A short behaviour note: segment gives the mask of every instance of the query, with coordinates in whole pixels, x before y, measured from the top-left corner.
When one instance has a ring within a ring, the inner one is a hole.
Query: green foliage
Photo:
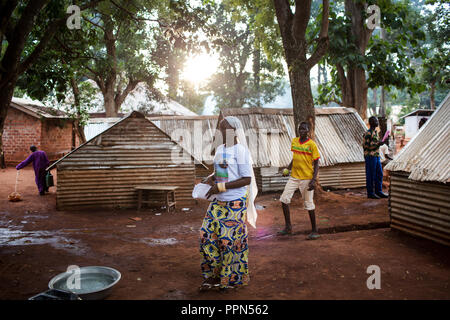
[[[284,69],[282,61],[284,60],[283,48],[280,31],[276,20],[275,11],[273,0],[224,0],[223,2],[227,9],[232,12],[234,20],[246,20],[249,25],[251,32],[255,35],[255,40],[259,43],[267,58],[267,62],[272,66],[270,67],[279,74],[284,74]]]
[[[427,39],[427,47],[426,56],[423,60],[422,71],[419,78],[426,84],[429,90],[434,86],[439,96],[441,92],[447,92],[450,87],[448,83],[450,79],[450,15],[448,14],[450,10],[450,3],[441,3],[436,7],[434,11],[429,12],[426,18]]]
[[[406,1],[384,1],[380,7],[382,14],[381,26],[385,31],[386,34],[385,39],[381,39],[380,33],[375,34],[371,37],[367,54],[369,78],[368,85],[372,88],[380,86],[385,86],[388,90],[390,86],[398,88],[407,88],[410,93],[424,91],[424,86],[415,81],[415,67],[412,62],[412,59],[423,58],[425,54],[423,43],[426,38],[423,26],[424,20],[418,9],[412,6],[410,2]]]
[[[177,98],[177,101],[184,106],[188,108],[194,112],[198,114],[202,114],[204,104],[209,93],[205,92],[199,92],[195,87],[190,81],[181,81],[180,86],[180,90],[182,94]]]
[[[217,102],[217,108],[252,106],[260,106],[265,103],[271,102],[280,94],[284,94],[284,82],[280,73],[280,67],[273,64],[269,57],[261,47],[262,43],[258,37],[254,28],[254,16],[248,16],[243,12],[232,8],[228,2],[227,6],[218,5],[215,11],[216,19],[214,23],[218,31],[217,37],[213,42],[213,48],[220,56],[220,62],[219,71],[215,73],[207,87],[213,94]],[[251,62],[253,66],[253,71],[249,67]]]
[[[369,40],[368,47],[362,55],[356,45],[356,40],[353,35],[350,17],[345,12],[343,1],[334,1],[330,7],[330,17],[331,21],[329,29],[330,44],[328,53],[325,59],[328,64],[333,66],[331,83],[327,84],[327,89],[322,89],[322,93],[319,97],[323,103],[323,95],[329,99],[334,99],[340,85],[337,78],[336,65],[340,65],[346,70],[357,67],[365,69],[368,75],[367,82],[369,88],[375,88],[383,86],[389,91],[392,87],[405,89],[411,94],[422,91],[426,88],[416,77],[416,66],[412,60],[424,57],[425,53],[422,42],[425,40],[424,21],[418,8],[413,7],[408,1],[400,1],[389,0],[376,2],[381,12],[381,26],[385,31],[385,37],[382,39],[380,30],[375,30]],[[362,1],[371,5],[374,1]]]
[[[335,73],[337,72],[335,68],[331,70],[332,75],[331,80],[326,83],[322,83],[318,85],[317,91],[317,95],[314,99],[314,103],[317,105],[327,104],[332,101],[340,104],[342,95],[340,85],[338,82],[338,77]]]
[[[193,7],[186,1],[163,0],[159,1],[131,0],[117,0],[113,1],[102,1],[95,7],[82,11],[81,30],[70,30],[63,28],[51,43],[48,49],[39,60],[20,80],[19,87],[27,90],[30,95],[41,100],[49,94],[54,94],[60,102],[69,88],[70,79],[87,77],[95,81],[104,95],[108,91],[115,97],[124,97],[140,82],[145,82],[149,98],[158,100],[162,94],[155,87],[155,81],[164,77],[164,73],[169,65],[169,56],[175,49],[188,53],[203,47],[206,43],[200,43],[197,31],[208,18],[207,14],[209,6],[201,7]],[[116,99],[116,107],[120,107],[121,101]],[[207,34],[212,31],[204,27]],[[64,11],[67,6],[62,6]]]
[[[88,81],[83,81],[78,85],[79,91],[79,105],[76,104],[73,92],[68,87],[65,92],[65,96],[62,100],[59,96],[59,92],[53,91],[46,95],[42,101],[46,106],[50,106],[59,110],[65,111],[69,118],[78,121],[79,125],[83,127],[88,123],[89,117],[89,112],[98,107],[94,102],[97,94],[97,89]]]
[[[450,79],[450,56],[448,50],[442,51],[435,51],[431,56],[424,59],[423,64],[423,68],[422,79],[427,83],[436,83],[442,86],[446,86],[446,80]]]

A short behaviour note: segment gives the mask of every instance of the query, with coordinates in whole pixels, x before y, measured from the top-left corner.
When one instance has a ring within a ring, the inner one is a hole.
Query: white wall
[[[405,139],[410,139],[415,136],[415,135],[419,130],[419,123],[422,118],[426,118],[427,119],[431,117],[429,116],[410,116],[405,118],[405,127],[404,125],[405,131]]]

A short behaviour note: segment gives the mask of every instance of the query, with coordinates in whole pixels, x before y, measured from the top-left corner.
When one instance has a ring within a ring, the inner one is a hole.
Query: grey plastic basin
[[[74,273],[68,272],[60,273],[51,279],[48,285],[50,289],[57,289],[77,294],[82,300],[98,300],[106,298],[110,294],[112,289],[118,282],[121,278],[121,273],[118,271],[112,268],[100,266],[89,266],[87,267],[80,267],[80,288],[69,288],[70,286],[67,281],[69,277],[74,276]]]

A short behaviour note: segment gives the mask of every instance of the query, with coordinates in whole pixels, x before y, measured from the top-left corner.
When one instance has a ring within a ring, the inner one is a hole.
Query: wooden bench
[[[142,204],[157,204],[157,201],[149,199],[151,191],[163,192],[165,201],[166,210],[168,213],[172,206],[176,210],[175,190],[180,187],[174,186],[148,185],[141,185],[134,188],[138,193],[138,200],[137,211],[140,211]],[[147,194],[147,200],[143,200],[146,192]],[[169,195],[171,195],[171,200],[169,200]]]

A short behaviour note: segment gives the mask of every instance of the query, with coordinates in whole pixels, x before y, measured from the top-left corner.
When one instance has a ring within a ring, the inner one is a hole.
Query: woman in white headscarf
[[[204,219],[201,229],[200,251],[202,255],[201,269],[204,281],[200,289],[208,289],[218,285],[221,290],[247,285],[249,281],[248,260],[248,233],[246,221],[255,228],[257,216],[254,203],[257,192],[256,183],[252,166],[253,162],[247,144],[241,122],[235,117],[227,117],[219,123],[219,128],[225,143],[217,147],[214,159],[214,173],[204,181],[212,186],[207,195],[208,198],[214,194],[215,200],[211,202]]]

